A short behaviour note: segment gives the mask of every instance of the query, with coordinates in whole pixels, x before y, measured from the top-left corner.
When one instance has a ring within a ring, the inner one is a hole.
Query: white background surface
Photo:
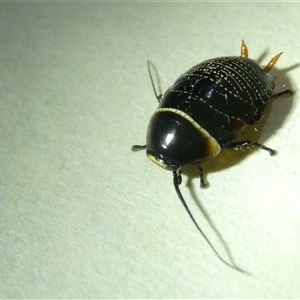
[[[184,298],[218,297],[261,298],[300,297],[300,194],[299,190],[300,112],[298,85],[300,80],[299,3],[0,3],[0,123],[1,199],[0,222],[0,297],[21,297]],[[252,275],[243,275],[220,262],[196,230],[177,197],[172,184],[172,174],[154,165],[142,152],[137,154],[130,151],[132,144],[144,143],[148,120],[157,105],[150,83],[146,62],[149,58],[158,69],[164,91],[179,75],[195,64],[209,58],[227,55],[239,55],[241,39],[246,40],[251,58],[259,58],[263,66],[279,51],[284,51],[273,72],[278,78],[277,90],[283,90],[285,84],[297,92],[293,97],[276,100],[272,105],[260,133],[255,135],[260,141],[278,150],[278,156],[271,157],[263,151],[246,151],[227,153],[204,165],[210,186],[207,190],[199,189],[197,172],[192,168],[184,174],[181,189],[195,217],[218,251],[228,260],[227,245],[236,264]]]

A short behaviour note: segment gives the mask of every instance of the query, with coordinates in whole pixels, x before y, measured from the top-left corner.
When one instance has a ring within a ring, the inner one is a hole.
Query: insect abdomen
[[[175,108],[183,111],[195,120],[198,124],[212,135],[222,146],[234,139],[242,128],[247,124],[255,124],[261,119],[266,103],[271,97],[274,91],[274,81],[271,75],[267,73],[255,62],[247,58],[239,57],[223,57],[205,61],[195,66],[178,78],[172,87],[167,90],[158,108]]]

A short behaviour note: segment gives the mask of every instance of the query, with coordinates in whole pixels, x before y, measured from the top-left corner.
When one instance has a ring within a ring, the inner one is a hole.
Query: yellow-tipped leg
[[[249,58],[248,57],[248,49],[244,41],[245,40],[242,40],[241,51],[241,57]]]
[[[270,61],[264,69],[265,72],[268,72],[272,69],[279,58],[281,56],[282,52],[278,54],[270,60]]]

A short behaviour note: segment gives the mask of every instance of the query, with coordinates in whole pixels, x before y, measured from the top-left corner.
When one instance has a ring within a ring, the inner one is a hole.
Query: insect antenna
[[[156,69],[154,65],[148,60],[147,62],[148,70],[152,86],[153,90],[158,101],[159,102],[161,102],[162,98],[162,93],[160,84],[159,79],[159,77]],[[155,87],[154,82],[151,71],[151,66],[155,73],[158,82],[158,86],[159,94],[157,92]]]
[[[221,261],[229,267],[234,269],[242,273],[247,273],[236,266],[231,264],[224,260],[216,250],[209,240],[200,227],[194,218],[183,197],[180,190],[179,185],[181,184],[182,180],[181,174],[177,171],[173,171],[173,181],[176,192],[184,207],[192,220],[196,227],[209,245],[213,251]]]

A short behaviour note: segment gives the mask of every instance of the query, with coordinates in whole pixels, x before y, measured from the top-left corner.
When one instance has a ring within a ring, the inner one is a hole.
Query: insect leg
[[[135,152],[146,149],[148,147],[145,145],[133,145],[131,149],[131,150]]]
[[[271,99],[277,98],[283,96],[288,95],[286,96],[291,96],[293,95],[293,91],[289,89],[282,91],[273,95],[272,95]]]
[[[248,140],[243,140],[245,141],[240,141],[231,143],[225,147],[238,150],[252,145],[266,151],[268,151],[271,156],[275,154],[276,152],[276,151],[261,144],[257,142]]]
[[[196,166],[198,167],[200,179],[200,186],[201,188],[205,188],[209,185],[205,182],[204,176],[204,173],[202,168],[201,165]]]

